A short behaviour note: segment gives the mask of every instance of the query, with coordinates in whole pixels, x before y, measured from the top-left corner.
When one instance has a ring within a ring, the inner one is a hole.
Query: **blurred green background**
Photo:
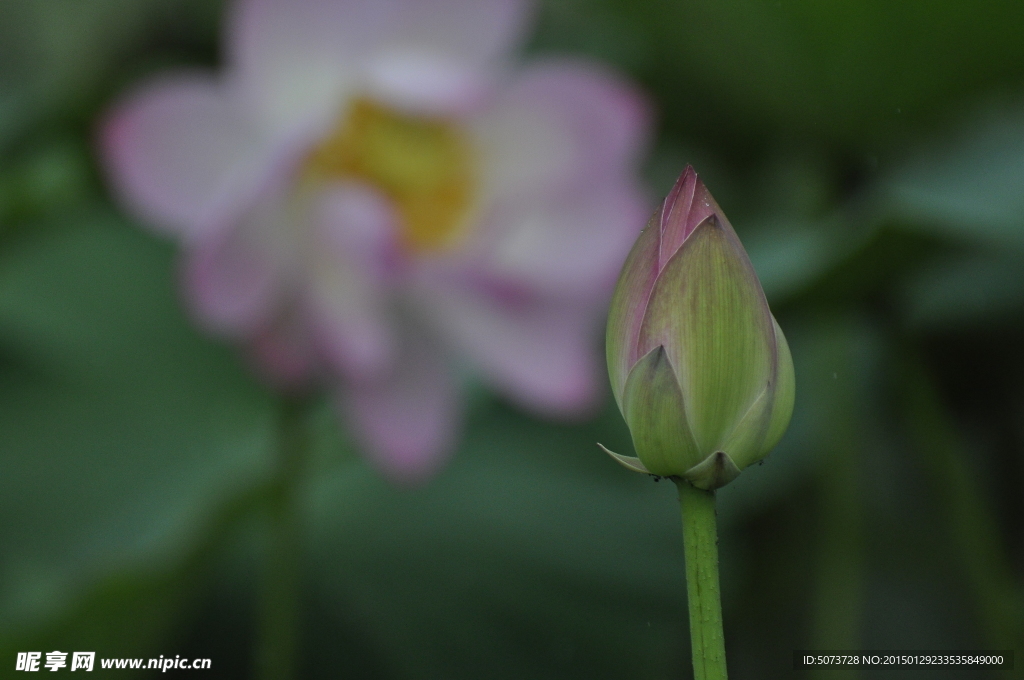
[[[1017,0],[690,0],[550,0],[542,4],[527,54],[581,54],[608,62],[641,83],[655,104],[659,123],[645,172],[653,195],[663,195],[687,162],[697,168],[743,239],[793,351],[799,385],[793,425],[773,455],[719,493],[723,602],[731,675],[736,678],[791,678],[794,649],[1017,649],[1017,672],[1024,663],[1024,6]],[[196,332],[180,302],[173,245],[148,235],[116,209],[100,177],[93,145],[98,117],[124,87],[170,66],[216,67],[223,6],[209,0],[4,0],[0,5],[0,665],[11,672],[16,651],[95,650],[99,656],[211,657],[210,677],[250,678],[259,650],[267,507],[277,496],[273,453],[280,431],[278,398],[258,384],[236,353]],[[316,455],[299,480],[297,528],[301,678],[685,678],[691,675],[678,512],[674,487],[627,473],[598,451],[595,441],[629,453],[629,436],[611,400],[599,418],[575,426],[538,421],[480,390],[455,461],[431,484],[415,492],[392,489],[363,464],[324,403],[308,417]],[[1021,677],[936,669],[861,673],[873,677]]]

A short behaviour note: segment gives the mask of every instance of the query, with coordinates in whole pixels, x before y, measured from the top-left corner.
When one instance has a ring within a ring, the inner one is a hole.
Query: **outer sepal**
[[[613,452],[598,442],[599,448],[623,466],[632,471],[648,474],[652,474],[643,464],[638,458],[631,456],[627,456]]]
[[[647,353],[629,373],[623,392],[623,410],[639,459],[652,474],[664,476],[678,476],[700,461],[702,457],[690,432],[682,395],[675,374],[663,348],[659,346]]]
[[[718,451],[709,456],[705,460],[686,471],[681,477],[696,487],[705,490],[713,490],[725,485],[737,478],[741,471],[728,454]]]
[[[794,366],[790,350],[783,332],[773,316],[772,321],[776,339],[778,361],[772,411],[759,458],[764,457],[780,440],[788,427],[793,411],[795,399],[795,375]]]

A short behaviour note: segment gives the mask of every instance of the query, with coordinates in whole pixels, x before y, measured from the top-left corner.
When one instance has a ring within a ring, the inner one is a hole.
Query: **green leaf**
[[[269,472],[274,403],[240,365],[233,350],[196,334],[180,308],[169,249],[110,215],[95,212],[60,228],[37,228],[8,243],[0,258],[0,395],[0,491],[0,584],[0,615],[9,622],[61,609],[71,592],[100,575],[146,558],[169,559],[179,552],[194,523],[227,496],[261,481]]]

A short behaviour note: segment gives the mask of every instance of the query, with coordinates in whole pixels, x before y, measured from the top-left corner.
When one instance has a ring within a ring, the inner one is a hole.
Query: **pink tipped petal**
[[[384,285],[393,256],[395,215],[384,198],[372,190],[355,184],[344,184],[324,192],[314,218],[314,231],[308,271],[309,285],[306,302],[314,335],[318,346],[333,368],[349,378],[368,380],[389,366],[395,351],[393,334],[385,319],[386,306]]]
[[[345,96],[358,86],[358,73],[373,47],[381,40],[394,12],[393,3],[383,0],[241,0],[229,18],[229,52],[234,70],[247,94],[271,127],[316,126],[324,124],[337,114]]]
[[[646,141],[649,113],[644,99],[629,85],[595,66],[566,61],[550,61],[528,68],[500,97],[489,112],[481,118],[474,131],[481,149],[485,193],[489,198],[516,197],[537,193],[577,190],[609,177],[625,181],[633,175],[635,163]]]
[[[367,383],[349,383],[340,394],[339,403],[371,463],[395,481],[407,484],[422,483],[435,473],[451,456],[462,416],[458,391],[443,355],[426,339],[418,338],[403,347],[402,359],[389,376]]]
[[[235,100],[212,77],[190,74],[163,78],[151,83],[128,98],[113,110],[102,131],[102,149],[114,187],[124,202],[148,222],[159,228],[192,237],[218,220],[223,210],[256,179],[259,159],[267,150]]]
[[[581,416],[595,406],[599,393],[598,373],[599,363],[593,349],[593,314],[588,310],[562,304],[503,297],[500,291],[489,292],[481,287],[437,290],[420,299],[429,318],[454,347],[461,349],[491,383],[528,408],[548,415]]]
[[[689,220],[695,192],[699,181],[693,167],[688,165],[673,187],[665,198],[661,209],[658,227],[661,233],[658,262],[658,271],[663,270],[667,262],[682,244],[695,225],[690,225]]]
[[[536,291],[559,296],[571,296],[583,300],[606,302],[628,252],[650,211],[646,198],[638,187],[624,181],[611,181],[592,187],[591,191],[518,203],[504,211],[507,224],[494,228],[502,232],[491,245],[487,266],[489,274],[503,279],[522,283]]]
[[[662,209],[660,227],[662,233],[659,257],[659,270],[663,269],[685,240],[703,220],[714,213],[723,228],[735,238],[735,233],[719,206],[691,166],[687,167],[665,199]]]

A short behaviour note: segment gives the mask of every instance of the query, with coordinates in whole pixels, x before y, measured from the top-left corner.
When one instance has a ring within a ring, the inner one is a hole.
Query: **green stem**
[[[257,652],[257,676],[263,680],[290,680],[296,676],[296,654],[300,613],[300,574],[297,501],[296,485],[308,445],[304,419],[306,410],[304,400],[285,399],[281,413],[278,458],[275,484],[268,503],[268,542],[263,577],[260,625]]]
[[[695,680],[726,680],[727,675],[719,580],[717,535],[714,492],[701,490],[682,480],[677,480],[682,519],[693,667]]]

